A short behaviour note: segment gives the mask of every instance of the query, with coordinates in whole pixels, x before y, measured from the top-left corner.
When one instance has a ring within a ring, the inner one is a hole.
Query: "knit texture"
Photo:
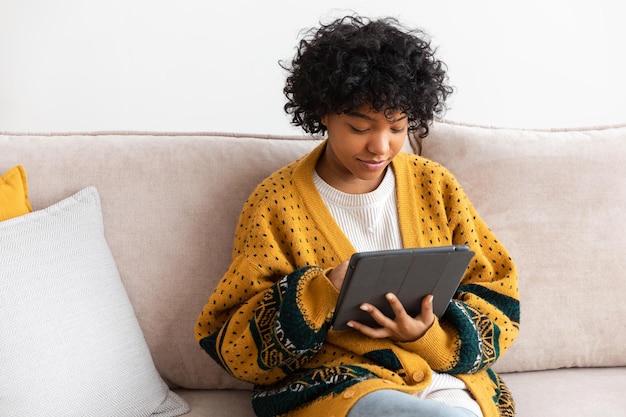
[[[417,247],[466,244],[476,253],[448,310],[418,341],[406,343],[370,339],[353,330],[336,332],[330,328],[338,293],[324,273],[353,254],[355,249],[336,223],[316,189],[313,179],[314,167],[325,146],[325,141],[307,156],[273,173],[253,191],[242,210],[235,236],[232,263],[198,318],[195,330],[198,342],[223,368],[236,377],[255,384],[253,406],[258,416],[312,416],[327,415],[344,416],[358,399],[374,390],[391,388],[414,394],[424,390],[432,380],[432,371],[454,374],[464,381],[480,405],[485,417],[514,416],[513,401],[505,385],[489,367],[508,349],[519,332],[519,307],[516,269],[506,250],[482,221],[454,177],[439,164],[415,155],[400,153],[391,162],[396,181],[399,224],[404,247]]]

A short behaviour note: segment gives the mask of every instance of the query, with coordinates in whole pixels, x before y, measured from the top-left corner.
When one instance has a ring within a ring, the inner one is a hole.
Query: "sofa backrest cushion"
[[[205,302],[229,265],[235,225],[243,203],[256,184],[272,171],[306,153],[320,142],[311,138],[301,138],[215,134],[96,134],[0,135],[0,173],[16,165],[23,165],[28,175],[30,200],[35,211],[48,206],[90,185],[97,187],[102,203],[105,234],[159,372],[172,387],[197,388],[249,388],[247,384],[230,377],[196,345],[193,335],[194,323]],[[622,300],[626,290],[623,262],[626,244],[626,181],[626,127],[552,132],[493,129],[436,122],[429,137],[421,143],[424,156],[440,161],[458,177],[481,214],[509,249],[519,268],[522,303],[522,326],[519,339],[497,365],[499,370],[523,370],[579,366],[626,365],[626,333],[621,330],[626,307]]]
[[[212,291],[229,265],[235,225],[244,201],[257,183],[274,170],[302,155],[320,142],[311,138],[230,137],[226,135],[91,134],[87,135],[20,136],[0,135],[0,172],[21,163],[28,174],[30,199],[34,209],[40,209],[71,195],[86,186],[95,185],[101,198],[105,234],[156,365],[163,378],[173,387],[196,388],[233,388],[250,387],[226,374],[195,342],[193,330],[197,318]]]
[[[591,129],[540,131],[490,128],[449,123],[435,123],[427,139],[414,141],[423,156],[438,161],[450,169],[460,182],[483,218],[509,250],[518,267],[521,298],[521,328],[518,340],[495,367],[502,371],[519,371],[569,367],[626,365],[626,333],[623,321],[626,314],[626,158],[626,126]]]

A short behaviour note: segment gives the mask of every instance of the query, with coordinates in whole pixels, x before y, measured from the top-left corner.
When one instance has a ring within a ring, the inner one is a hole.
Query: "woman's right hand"
[[[345,260],[338,265],[333,269],[328,272],[327,277],[335,287],[339,291],[341,289],[345,277],[349,262],[349,260]]]

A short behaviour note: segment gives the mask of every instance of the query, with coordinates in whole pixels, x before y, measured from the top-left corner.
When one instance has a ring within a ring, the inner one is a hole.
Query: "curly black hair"
[[[282,67],[289,72],[283,92],[288,100],[283,109],[292,116],[292,123],[311,134],[326,133],[326,128],[321,122],[322,117],[333,112],[338,114],[351,112],[365,105],[370,105],[374,111],[389,113],[402,112],[408,115],[409,131],[415,131],[422,137],[427,136],[432,119],[445,111],[445,100],[453,90],[447,83],[446,65],[434,57],[434,51],[422,30],[404,28],[397,19],[389,18],[374,20],[357,16],[346,16],[308,32],[298,45],[296,54],[290,65],[281,63]]]

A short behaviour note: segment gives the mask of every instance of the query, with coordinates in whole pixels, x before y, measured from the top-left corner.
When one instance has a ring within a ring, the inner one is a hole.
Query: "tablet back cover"
[[[369,315],[358,308],[364,301],[373,304],[387,316],[393,318],[394,314],[384,295],[390,292],[396,294],[409,315],[414,317],[420,313],[422,298],[433,293],[434,312],[439,318],[444,313],[474,253],[465,246],[446,246],[438,248],[419,248],[388,251],[357,253],[352,257],[338,303],[334,324],[334,330],[345,330],[347,321],[355,320],[372,327],[380,327]]]

